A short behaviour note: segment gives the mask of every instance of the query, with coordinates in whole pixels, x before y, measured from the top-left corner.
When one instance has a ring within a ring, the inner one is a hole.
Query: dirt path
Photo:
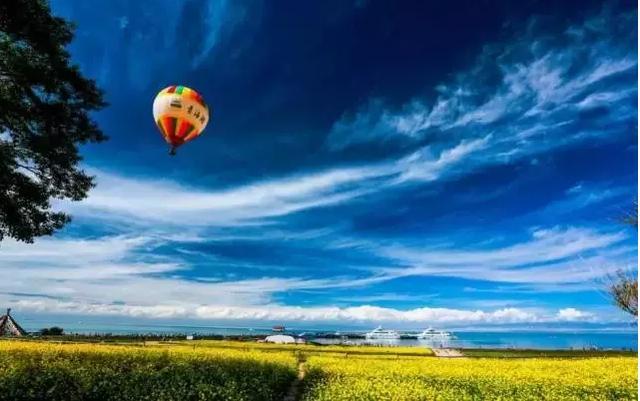
[[[447,358],[456,358],[463,357],[463,355],[459,350],[446,348],[442,348],[440,349],[434,348],[433,350],[436,357]]]
[[[306,373],[305,364],[304,360],[299,360],[298,365],[298,374],[295,380],[292,382],[286,395],[284,398],[284,401],[294,401],[298,400],[300,388],[301,383],[304,379]]]

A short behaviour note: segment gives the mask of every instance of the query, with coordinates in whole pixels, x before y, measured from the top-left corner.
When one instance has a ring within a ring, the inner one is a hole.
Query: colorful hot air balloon
[[[170,147],[170,155],[174,155],[178,147],[200,135],[205,128],[209,119],[209,110],[202,97],[199,93],[194,90],[184,86],[169,86],[158,93],[153,104],[153,115],[157,125],[161,133]]]

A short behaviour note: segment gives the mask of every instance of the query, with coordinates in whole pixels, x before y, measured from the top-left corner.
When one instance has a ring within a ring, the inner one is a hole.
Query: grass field
[[[435,358],[431,350],[405,347],[360,347],[269,344],[227,341],[185,341],[108,344],[59,342],[25,341],[0,341],[0,400],[159,400],[282,400],[299,367],[308,372],[298,398],[305,401],[344,400],[588,400],[637,400],[637,357],[630,353],[620,354],[551,351],[469,350],[470,358],[446,359]]]

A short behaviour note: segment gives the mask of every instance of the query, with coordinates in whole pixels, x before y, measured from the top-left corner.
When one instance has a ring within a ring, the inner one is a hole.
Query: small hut
[[[0,336],[23,336],[27,334],[25,330],[16,322],[10,314],[11,309],[9,307],[5,315],[0,316]]]

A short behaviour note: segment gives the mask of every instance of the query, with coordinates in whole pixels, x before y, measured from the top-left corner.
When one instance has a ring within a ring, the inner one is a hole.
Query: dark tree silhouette
[[[48,328],[44,328],[40,330],[40,335],[45,336],[59,336],[64,334],[64,329],[60,327],[56,326],[55,326]]]
[[[71,216],[51,210],[52,198],[78,201],[86,197],[94,181],[78,165],[82,159],[77,148],[81,144],[104,141],[106,138],[88,114],[105,106],[101,92],[93,81],[83,77],[77,66],[72,64],[66,47],[73,38],[73,26],[63,19],[52,16],[48,3],[43,0],[0,0],[0,241],[6,236],[31,243],[34,237],[51,234],[69,221]]]

